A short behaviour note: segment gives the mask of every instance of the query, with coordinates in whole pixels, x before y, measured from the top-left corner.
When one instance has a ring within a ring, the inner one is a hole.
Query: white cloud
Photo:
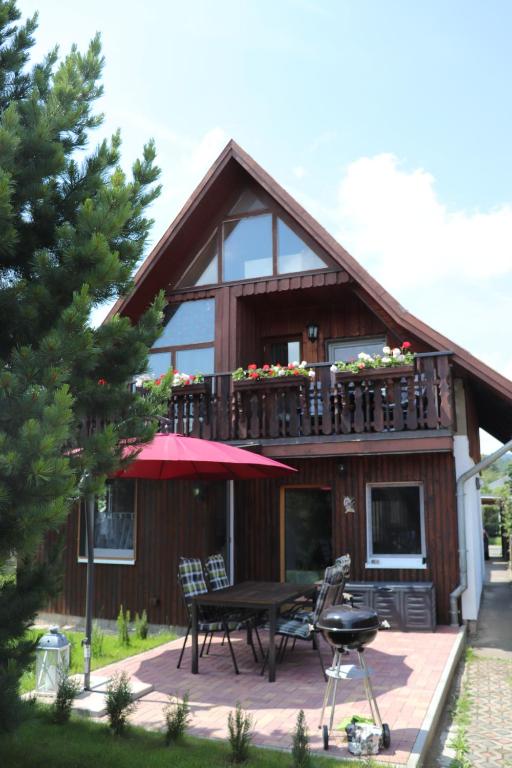
[[[297,179],[302,179],[307,174],[306,169],[302,166],[300,165],[293,168],[292,171],[294,175]]]
[[[189,160],[189,164],[191,172],[203,176],[227,143],[228,139],[227,135],[224,129],[220,127],[215,127],[207,132],[193,148]]]
[[[467,278],[491,277],[512,273],[512,205],[504,205],[487,212],[449,211],[436,194],[434,177],[424,169],[404,170],[394,154],[381,154],[373,157],[364,157],[350,164],[339,185],[337,219],[339,240],[381,280],[389,286],[389,274],[407,276],[407,281],[424,285],[450,276],[463,274]]]

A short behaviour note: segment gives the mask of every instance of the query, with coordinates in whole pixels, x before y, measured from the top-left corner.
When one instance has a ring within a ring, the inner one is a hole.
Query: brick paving
[[[266,677],[261,677],[242,635],[233,640],[241,674],[235,677],[227,646],[221,647],[220,639],[213,643],[210,655],[200,660],[200,675],[190,674],[190,648],[186,650],[182,668],[177,670],[176,665],[182,640],[175,641],[105,668],[95,674],[108,674],[121,670],[154,686],[153,692],[142,698],[132,718],[133,724],[157,730],[163,726],[162,709],[169,695],[189,693],[193,716],[191,732],[200,737],[225,738],[228,713],[238,701],[254,716],[254,744],[288,749],[298,710],[304,708],[314,751],[322,748],[318,723],[325,687],[316,654],[311,649],[311,644],[298,642],[294,651],[287,653],[285,660],[278,666],[276,683],[269,683]],[[390,725],[393,745],[379,756],[379,761],[401,765],[407,763],[435,690],[457,638],[457,632],[449,627],[440,627],[436,633],[415,633],[381,632],[366,652],[368,665],[373,671],[373,682],[383,720]],[[339,684],[335,723],[352,714],[368,715],[369,711],[360,681],[351,680]],[[343,757],[349,755],[341,736],[335,736],[331,754]],[[330,660],[329,648],[324,644],[322,648],[326,667]],[[346,661],[350,663],[355,660],[351,655]]]
[[[439,740],[434,743],[433,748],[425,764],[425,768],[450,768],[454,763],[455,753],[453,742],[461,730],[451,715],[461,695],[467,695],[469,703],[469,721],[465,729],[465,741],[469,751],[465,758],[464,768],[512,768],[512,573],[504,561],[496,560],[486,563],[487,577],[476,634],[471,641],[473,652],[458,672],[451,695],[451,701],[442,725]]]

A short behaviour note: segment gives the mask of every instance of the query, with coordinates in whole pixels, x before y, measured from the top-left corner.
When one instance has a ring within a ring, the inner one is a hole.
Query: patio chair
[[[212,591],[215,591],[229,587],[230,584],[226,569],[224,557],[220,554],[209,555],[204,564],[209,585]],[[234,613],[230,611],[229,618],[232,621],[237,621],[247,629],[247,640],[252,649],[256,663],[258,661],[252,639],[252,631],[254,628],[262,658],[264,654],[263,649],[258,631],[258,624],[262,623],[260,614],[250,614],[246,611],[241,610]],[[210,635],[210,639],[207,647],[206,652],[208,655],[213,635]],[[225,642],[223,636],[222,644]]]
[[[310,606],[305,607],[303,603],[295,603],[293,607],[285,614],[289,617],[309,623],[313,623],[313,618],[315,607],[315,598]],[[343,588],[350,575],[351,561],[351,557],[348,553],[337,558],[334,563],[334,567],[341,568],[343,572],[344,578]],[[339,596],[340,602],[352,602],[352,595],[341,591]]]
[[[180,557],[178,568],[178,579],[188,616],[188,627],[177,665],[179,669],[192,625],[191,603],[193,598],[208,592],[200,558],[190,558]],[[205,632],[201,653],[202,657],[207,637],[217,632],[224,632],[227,639],[236,675],[240,674],[231,641],[230,633],[241,628],[240,623],[232,620],[224,613],[218,610],[206,611],[199,606],[198,625],[198,632]]]
[[[318,593],[315,606],[309,621],[306,621],[302,618],[297,618],[293,615],[283,616],[278,620],[276,634],[281,636],[281,641],[278,650],[278,658],[283,659],[287,644],[290,637],[293,641],[300,640],[312,642],[313,648],[317,653],[324,678],[327,681],[319,644],[319,631],[316,626],[323,609],[343,601],[343,590],[346,579],[344,568],[334,565],[326,568],[323,581]],[[264,674],[268,656],[267,652],[260,675]]]

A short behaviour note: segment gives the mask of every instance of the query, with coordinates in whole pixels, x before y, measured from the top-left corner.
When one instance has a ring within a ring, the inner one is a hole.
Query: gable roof
[[[352,279],[354,290],[376,314],[384,315],[389,323],[420,340],[433,350],[449,350],[453,352],[453,360],[459,372],[468,379],[474,395],[477,415],[481,427],[503,442],[512,437],[512,382],[409,312],[394,298],[288,193],[247,153],[235,142],[231,140],[203,178],[174,220],[138,270],[131,293],[117,301],[108,316],[119,313],[136,317],[163,285],[169,266],[168,254],[190,242],[194,231],[212,215],[216,199],[232,188],[242,172],[248,175],[296,221],[299,225]]]

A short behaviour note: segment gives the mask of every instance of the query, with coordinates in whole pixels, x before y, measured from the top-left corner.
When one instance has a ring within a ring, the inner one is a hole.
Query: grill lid
[[[322,630],[346,631],[369,630],[378,629],[379,625],[379,619],[376,612],[367,608],[355,608],[349,605],[333,605],[326,609],[322,612],[317,623],[317,627]]]

